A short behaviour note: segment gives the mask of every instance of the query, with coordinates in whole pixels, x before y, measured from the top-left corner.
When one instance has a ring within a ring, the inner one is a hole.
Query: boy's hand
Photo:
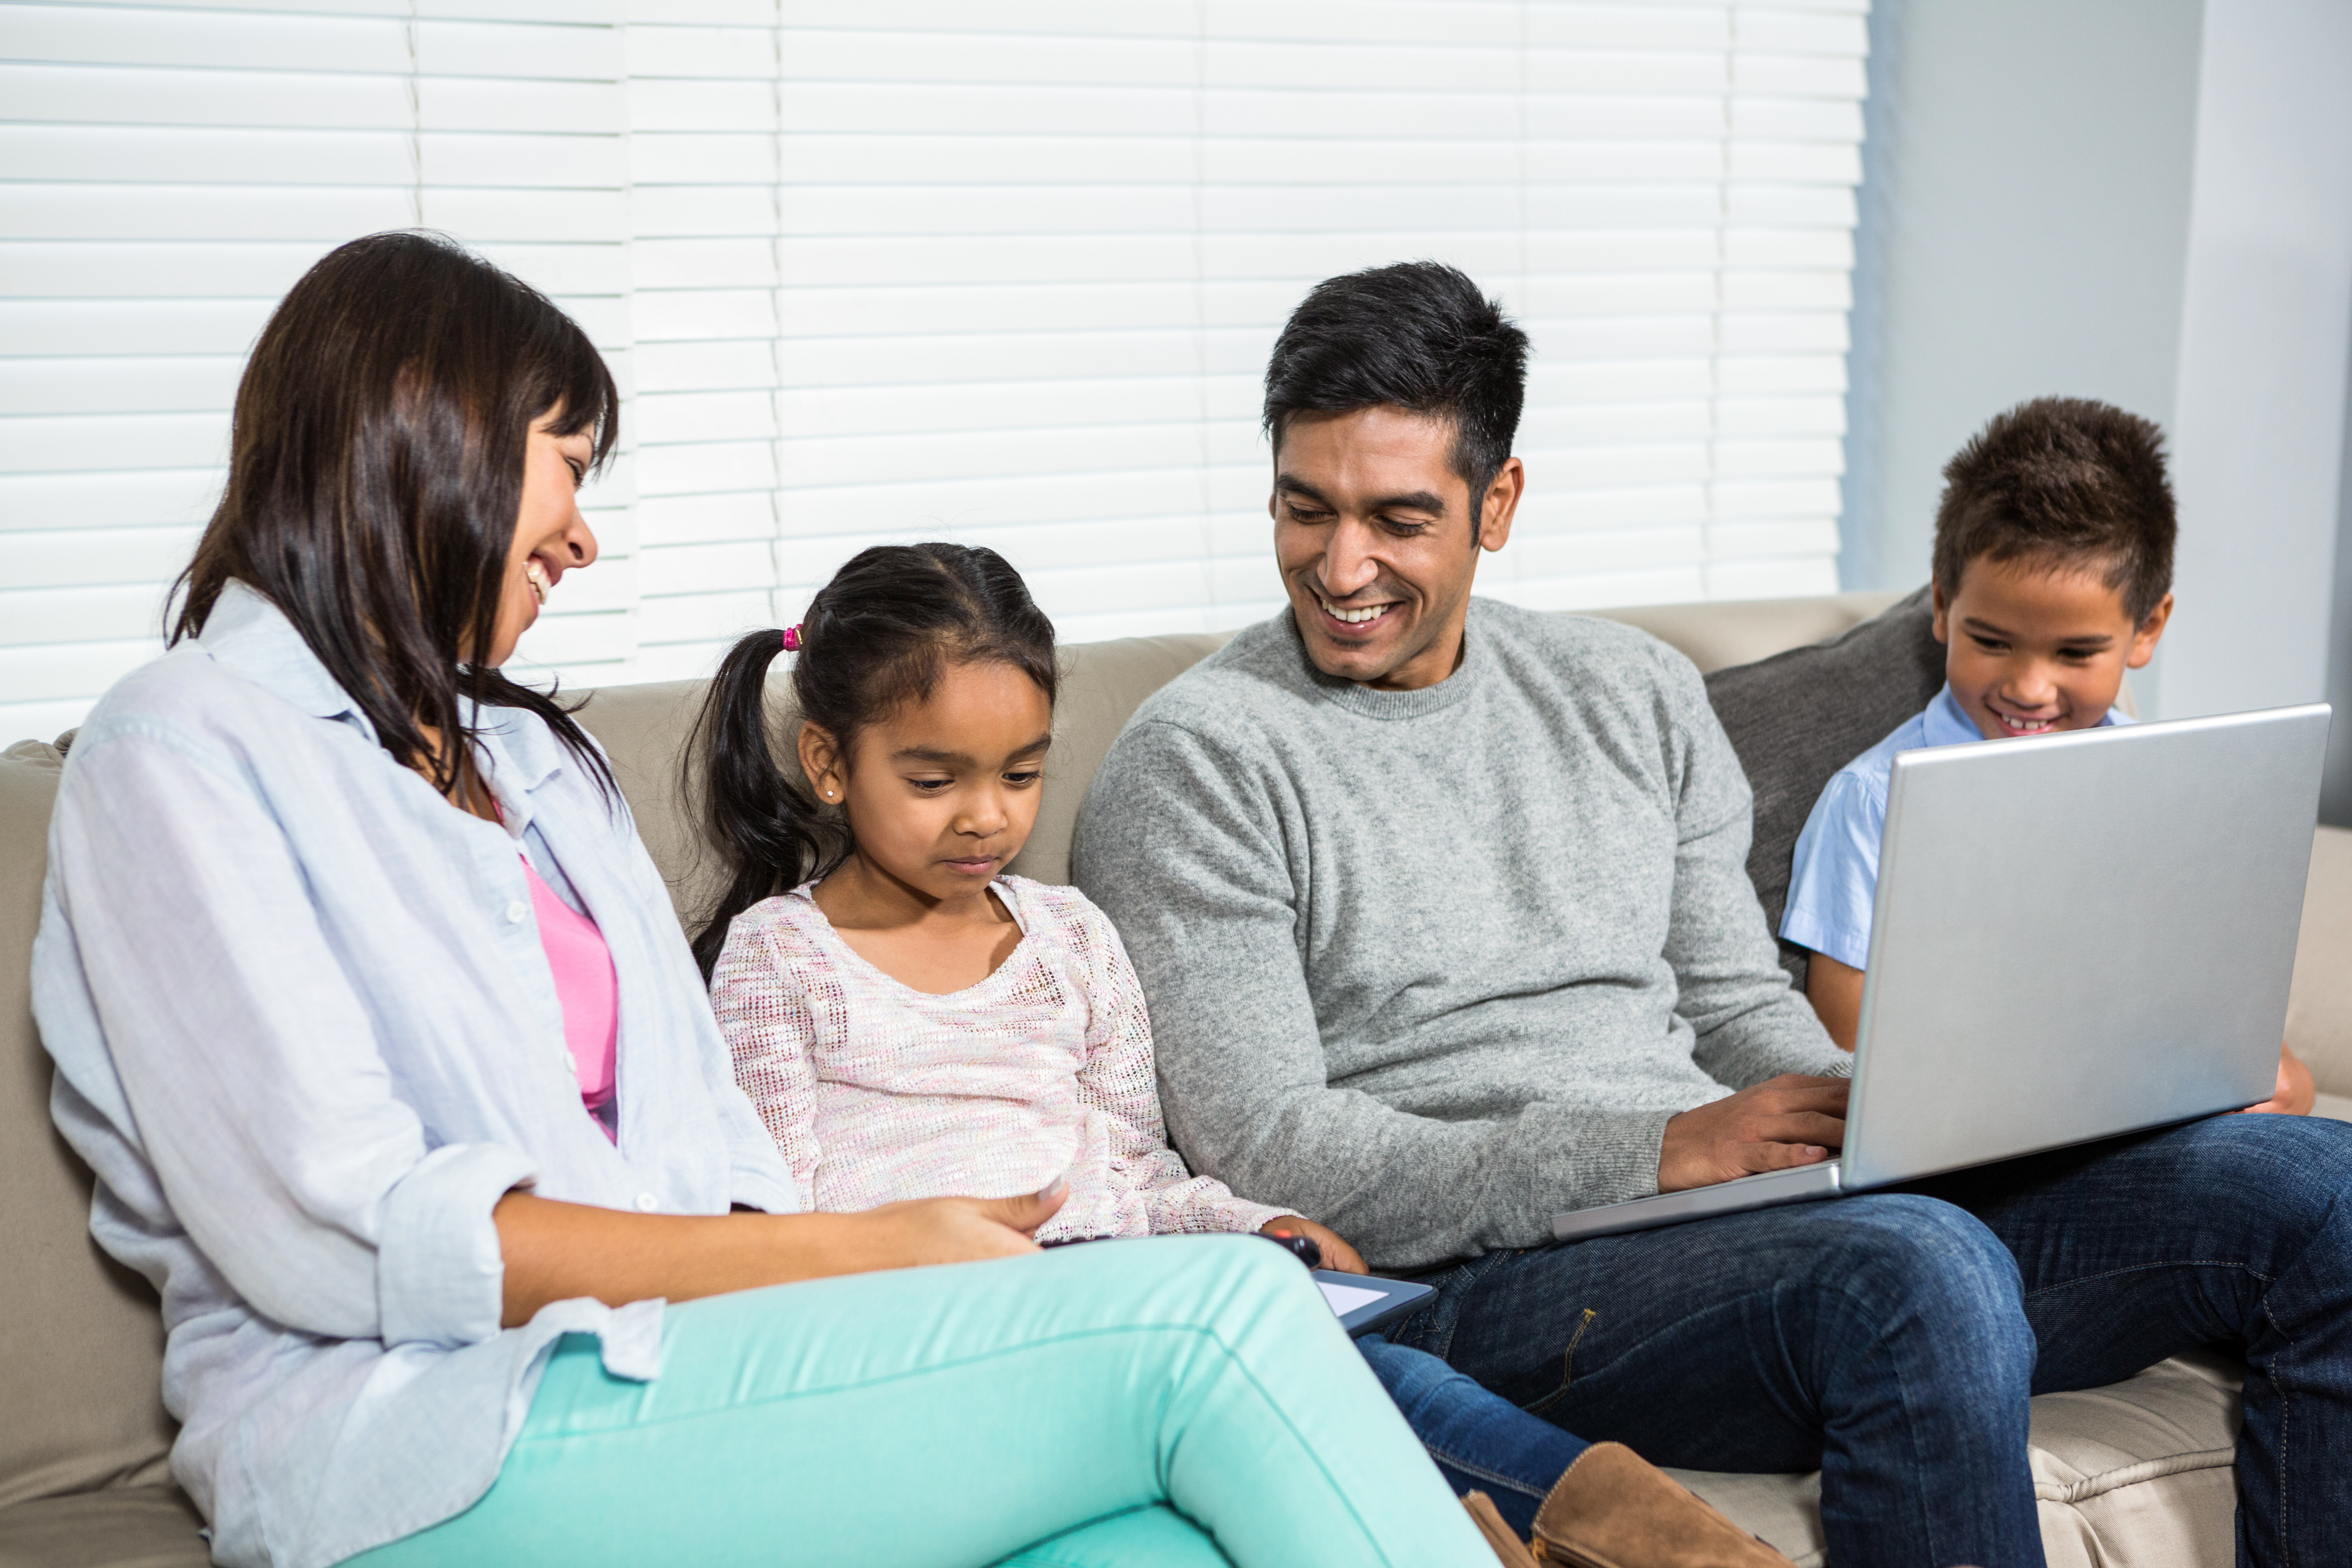
[[[1662,1142],[1658,1185],[1662,1193],[1709,1185],[1755,1173],[1820,1163],[1843,1143],[1843,1119],[1850,1086],[1848,1079],[1790,1074],[1780,1076],[1670,1118]]]
[[[1312,1238],[1320,1248],[1323,1268],[1361,1275],[1369,1274],[1369,1268],[1351,1246],[1328,1228],[1297,1215],[1284,1215],[1260,1226],[1260,1234],[1270,1236],[1304,1235]]]
[[[2315,1100],[2315,1082],[2308,1068],[2283,1043],[2279,1068],[2273,1096],[2267,1101],[2247,1108],[2247,1113],[2310,1114]]]

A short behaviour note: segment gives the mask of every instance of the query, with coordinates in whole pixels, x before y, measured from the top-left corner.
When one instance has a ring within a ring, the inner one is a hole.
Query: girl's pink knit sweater
[[[992,887],[1024,933],[1013,953],[984,981],[944,996],[917,991],[885,974],[846,946],[803,886],[737,916],[712,976],[712,1000],[741,1084],[815,1209],[852,1212],[902,1199],[950,1195],[997,1197],[1035,1192],[1066,1173],[1071,1194],[1038,1238],[1254,1230],[1290,1211],[1243,1201],[1214,1179],[1191,1176],[1163,1134],[1148,1016],[1137,976],[1109,920],[1076,890],[1003,876]]]

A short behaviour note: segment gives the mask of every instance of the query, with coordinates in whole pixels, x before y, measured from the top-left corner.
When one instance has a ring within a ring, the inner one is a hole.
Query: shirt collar
[[[374,740],[374,729],[363,711],[340,686],[283,612],[264,595],[238,580],[226,582],[195,639],[207,656],[305,713],[322,719],[348,719]]]
[[[546,724],[524,722],[525,710],[509,707],[480,708],[468,704],[466,710],[487,756],[487,770],[495,782],[514,790],[530,791],[539,787],[567,764],[566,749]]]
[[[333,678],[283,612],[263,595],[238,580],[226,584],[196,640],[206,655],[305,713],[318,718],[350,721],[376,743],[380,738],[364,712]],[[478,709],[467,703],[464,715],[482,741],[488,775],[506,795],[535,789],[565,765],[564,748],[546,725],[521,723],[522,710],[506,708]]]
[[[1986,738],[1961,707],[1950,686],[1947,683],[1925,712],[1923,743],[1929,748],[1975,742]]]

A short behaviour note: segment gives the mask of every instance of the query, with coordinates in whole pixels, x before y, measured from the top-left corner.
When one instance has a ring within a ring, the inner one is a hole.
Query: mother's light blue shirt
[[[159,1287],[167,1330],[163,1399],[182,1426],[173,1471],[211,1520],[220,1562],[315,1568],[456,1515],[487,1490],[523,1419],[550,1344],[567,1331],[600,1335],[608,1371],[639,1380],[656,1375],[661,1304],[554,1303],[520,1329],[500,1330],[502,1265],[491,1208],[509,1188],[611,1208],[676,1214],[799,1210],[802,1198],[733,1076],[696,967],[633,823],[535,715],[485,709],[484,764],[506,825],[462,814],[380,748],[371,725],[272,604],[232,584],[198,638],[127,677],[99,703],[72,747],[57,802],[33,978],[35,1015],[58,1068],[52,1113],[98,1177],[90,1226],[101,1247]],[[597,921],[611,950],[619,992],[617,1143],[585,1114],[518,849]]]

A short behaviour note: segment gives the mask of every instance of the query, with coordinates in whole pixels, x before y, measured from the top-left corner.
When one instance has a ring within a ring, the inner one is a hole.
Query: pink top
[[[1066,1173],[1071,1194],[1039,1238],[1252,1230],[1291,1211],[1243,1201],[1214,1179],[1192,1176],[1164,1139],[1149,1022],[1139,981],[1108,919],[1076,890],[1005,876],[992,885],[1024,933],[1011,956],[978,984],[943,996],[918,991],[887,975],[847,947],[804,888],[759,904],[735,919],[713,975],[712,1000],[741,1084],[815,1209],[850,1212],[904,1199],[948,1195],[1002,1197],[1037,1191]]]
[[[608,946],[593,919],[572,910],[525,858],[523,861],[541,942],[549,963],[563,1017],[566,1043],[573,1060],[583,1104],[593,1113],[601,1111],[614,1101],[616,1077],[617,982]],[[594,1119],[609,1139],[615,1135],[601,1114]]]

